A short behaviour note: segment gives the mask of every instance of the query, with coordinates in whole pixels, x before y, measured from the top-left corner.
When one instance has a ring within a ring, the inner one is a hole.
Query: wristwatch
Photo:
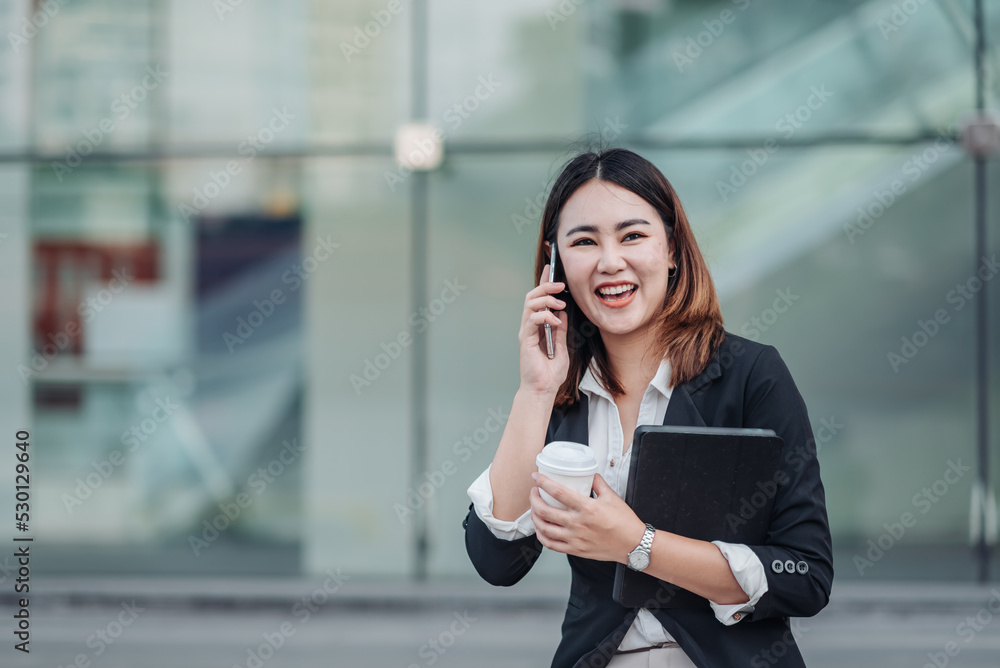
[[[642,571],[647,568],[650,562],[650,551],[655,533],[654,527],[650,524],[646,522],[646,530],[639,545],[633,551],[629,553],[627,564],[629,568],[638,571]]]

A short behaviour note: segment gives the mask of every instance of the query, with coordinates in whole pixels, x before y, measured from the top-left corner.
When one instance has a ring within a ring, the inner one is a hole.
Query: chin
[[[637,325],[633,326],[629,325],[622,326],[605,327],[597,327],[604,333],[619,336],[623,336],[632,334],[644,328],[643,325]]]
[[[634,317],[612,315],[603,317],[595,318],[588,315],[588,319],[603,333],[615,335],[626,335],[645,328],[649,325],[650,320],[642,321]]]

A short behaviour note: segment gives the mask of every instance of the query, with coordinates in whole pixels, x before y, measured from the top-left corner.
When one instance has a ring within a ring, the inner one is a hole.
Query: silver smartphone
[[[551,325],[545,322],[544,326],[546,338],[547,354],[548,358],[552,359],[555,357]],[[550,256],[548,282],[554,282],[555,278],[556,254],[556,243],[552,241]]]

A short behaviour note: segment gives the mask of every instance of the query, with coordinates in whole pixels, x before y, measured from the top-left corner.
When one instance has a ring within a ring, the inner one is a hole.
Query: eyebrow
[[[648,221],[641,219],[627,219],[616,224],[614,230],[617,232],[634,225],[651,225]],[[598,231],[595,225],[581,225],[573,228],[566,232],[565,236],[568,237],[576,233],[580,232],[597,233]]]

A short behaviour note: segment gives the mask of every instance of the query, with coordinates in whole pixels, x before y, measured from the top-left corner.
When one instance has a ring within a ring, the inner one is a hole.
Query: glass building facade
[[[976,34],[1000,41],[1000,11],[991,5],[978,25],[972,2],[647,0],[475,3],[452,0],[229,2],[0,0],[0,313],[0,417],[6,431],[29,430],[34,444],[36,565],[50,573],[214,574],[318,574],[333,566],[360,577],[475,578],[463,544],[468,485],[492,460],[518,380],[516,333],[547,188],[579,141],[632,147],[658,164],[680,195],[720,292],[727,330],[778,347],[806,400],[817,436],[840,579],[974,580],[982,573],[976,543],[996,540],[994,494],[976,481],[1000,478],[1000,283],[995,282],[1000,182],[994,165],[978,166],[960,141],[963,124],[978,107],[996,105],[996,79],[976,80]],[[397,129],[412,121],[428,121],[443,132],[445,161],[429,173],[401,169],[392,152]],[[563,556],[546,552],[528,578],[567,577]],[[978,405],[983,331],[989,404]],[[976,205],[976,172],[985,175],[985,209]],[[986,253],[976,237],[977,211],[985,213]],[[993,418],[984,441],[979,432],[983,414]],[[986,299],[987,323],[977,323],[977,307]],[[984,69],[1000,63],[987,48]]]

